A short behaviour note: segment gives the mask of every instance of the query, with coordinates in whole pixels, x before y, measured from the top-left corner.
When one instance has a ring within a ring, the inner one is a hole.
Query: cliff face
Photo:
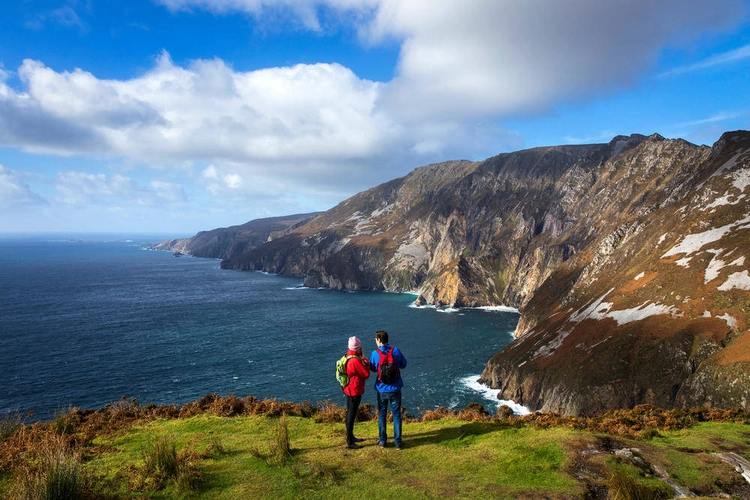
[[[585,250],[556,268],[527,304],[516,333],[519,338],[491,359],[482,376],[482,381],[502,390],[499,397],[513,399],[533,408],[571,414],[589,413],[646,402],[663,407],[716,406],[740,406],[750,411],[750,335],[747,330],[750,319],[750,212],[747,201],[750,178],[750,133],[725,134],[712,149],[692,158],[673,180],[668,180],[658,203],[646,202],[629,207],[611,207],[624,214],[599,227],[600,237]],[[646,182],[651,193],[653,180],[643,177],[644,169],[661,171],[655,162],[652,167],[638,161],[632,152],[619,159],[625,175],[612,188],[634,189]],[[604,207],[597,201],[583,197],[579,203]],[[663,150],[651,148],[654,160],[663,157]]]
[[[522,305],[549,273],[550,266],[566,257],[572,250],[563,246],[554,247],[543,244],[551,233],[558,234],[566,222],[559,217],[546,216],[547,206],[554,206],[567,196],[573,196],[579,180],[567,170],[573,166],[583,171],[594,170],[611,152],[611,145],[543,148],[499,156],[480,163],[461,161],[420,167],[411,174],[354,196],[283,238],[225,262],[225,267],[304,275],[306,286],[397,291],[420,291],[420,301],[437,305],[468,306],[491,304]],[[556,191],[556,183],[570,184],[572,193]]]
[[[305,223],[318,213],[312,213],[253,220],[241,225],[200,232],[191,238],[175,239],[162,242],[154,247],[158,250],[167,250],[200,257],[227,259],[238,255],[283,235]]]
[[[747,391],[738,388],[750,386],[750,338],[745,338],[750,311],[750,282],[746,261],[750,247],[750,214],[747,209],[750,132],[727,133],[711,148],[656,136],[618,136],[607,144],[538,148],[495,156],[482,162],[455,161],[420,167],[410,174],[354,196],[276,239],[226,259],[221,266],[304,276],[306,286],[356,290],[418,291],[418,303],[445,306],[509,305],[522,310],[515,341],[489,361],[481,380],[501,390],[500,398],[513,399],[529,407],[575,414],[646,403],[663,406],[704,404],[749,406]]]

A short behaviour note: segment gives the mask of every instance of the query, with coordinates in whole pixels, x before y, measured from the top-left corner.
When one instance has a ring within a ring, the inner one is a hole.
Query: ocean
[[[404,372],[403,404],[413,416],[439,406],[459,409],[474,401],[493,412],[498,405],[497,392],[475,382],[490,357],[511,341],[519,314],[502,308],[445,310],[413,306],[415,295],[366,292],[344,292],[302,287],[302,278],[221,269],[218,260],[176,256],[169,252],[147,250],[147,245],[166,238],[88,235],[75,237],[0,237],[0,415],[10,411],[30,414],[27,421],[48,420],[72,408],[99,408],[125,397],[146,404],[182,404],[210,394],[274,398],[285,401],[345,403],[334,374],[335,360],[344,354],[349,336],[359,336],[368,355],[375,347],[374,334],[380,328],[389,332],[391,343],[399,347],[409,362]],[[363,402],[375,403],[374,380],[369,379]],[[527,410],[509,402],[519,414]]]

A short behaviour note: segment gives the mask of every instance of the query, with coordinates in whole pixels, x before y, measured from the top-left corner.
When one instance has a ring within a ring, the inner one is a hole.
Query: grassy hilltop
[[[594,418],[576,418],[545,414],[517,417],[501,412],[489,416],[479,404],[457,412],[441,408],[426,413],[421,419],[407,418],[404,427],[405,450],[377,447],[377,426],[372,405],[363,405],[354,433],[366,439],[361,450],[344,449],[343,409],[329,402],[319,406],[211,395],[182,406],[141,405],[127,399],[98,410],[73,410],[47,423],[24,424],[21,415],[7,414],[0,425],[0,498],[346,498],[353,492],[370,498],[479,498],[622,499],[667,498],[688,494],[710,498],[750,498],[750,483],[737,470],[750,459],[750,416],[740,410],[662,410],[647,406],[611,412]]]

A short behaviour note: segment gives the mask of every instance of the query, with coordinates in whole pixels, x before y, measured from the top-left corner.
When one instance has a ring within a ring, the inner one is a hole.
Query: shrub
[[[275,440],[272,445],[272,459],[276,464],[283,465],[291,456],[291,449],[289,436],[288,423],[285,415],[278,420],[277,431],[275,436]]]
[[[241,399],[233,395],[221,397],[222,398],[217,397],[209,406],[209,410],[217,416],[228,417],[242,415],[246,412],[245,402]]]
[[[341,423],[345,421],[345,417],[346,409],[337,405],[329,400],[320,403],[320,409],[318,413],[313,416],[315,423]]]
[[[374,404],[368,403],[363,403],[359,406],[357,414],[356,421],[361,422],[372,420],[376,414],[376,409]]]
[[[201,457],[191,449],[178,450],[174,438],[163,436],[155,439],[143,452],[144,462],[144,472],[146,477],[153,479],[156,489],[162,489],[170,482],[174,483],[179,491],[198,490],[203,477],[201,472],[195,463]]]
[[[175,441],[168,437],[159,437],[154,442],[150,443],[144,452],[144,465],[146,473],[150,475],[164,480],[176,478],[179,472],[179,465],[177,457],[177,449]]]
[[[7,411],[0,421],[0,441],[4,440],[13,434],[24,425],[25,421],[24,415],[17,411]]]
[[[299,404],[300,412],[300,416],[308,418],[313,416],[319,411],[318,407],[309,401],[306,400]]]
[[[656,500],[668,497],[661,491],[650,487],[640,482],[624,470],[617,469],[612,474],[607,482],[609,493],[608,498],[612,500]]]
[[[458,419],[471,422],[488,420],[489,415],[484,408],[483,405],[474,402],[470,402],[464,409],[459,411],[458,415]]]
[[[60,414],[52,421],[51,425],[54,432],[59,435],[69,435],[75,433],[75,426],[77,422],[76,415],[77,409],[72,409],[66,413]]]
[[[423,413],[422,420],[425,422],[434,421],[450,417],[456,417],[458,413],[454,410],[451,410],[443,406],[439,406],[433,410],[428,410]]]
[[[77,499],[83,497],[84,487],[84,482],[79,458],[76,454],[72,453],[63,439],[55,439],[45,450],[36,470],[21,471],[22,476],[20,481],[16,483],[13,495],[17,500],[34,500],[53,499],[58,500]]]
[[[205,458],[222,455],[228,452],[223,442],[219,437],[215,436],[209,436],[209,443],[202,457]]]
[[[282,415],[278,420],[276,432],[270,440],[268,447],[268,453],[264,453],[261,448],[254,444],[249,447],[249,452],[254,457],[263,460],[270,466],[281,466],[286,465],[292,454],[289,434],[288,423],[286,415]]]
[[[496,414],[497,418],[502,420],[506,420],[514,415],[512,408],[507,405],[500,405],[497,409]]]

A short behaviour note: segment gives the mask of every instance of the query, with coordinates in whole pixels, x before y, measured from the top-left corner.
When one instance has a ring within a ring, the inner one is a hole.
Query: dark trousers
[[[346,444],[350,445],[354,444],[354,432],[353,434],[354,425],[358,410],[362,397],[361,395],[357,396],[347,396],[346,417]]]

